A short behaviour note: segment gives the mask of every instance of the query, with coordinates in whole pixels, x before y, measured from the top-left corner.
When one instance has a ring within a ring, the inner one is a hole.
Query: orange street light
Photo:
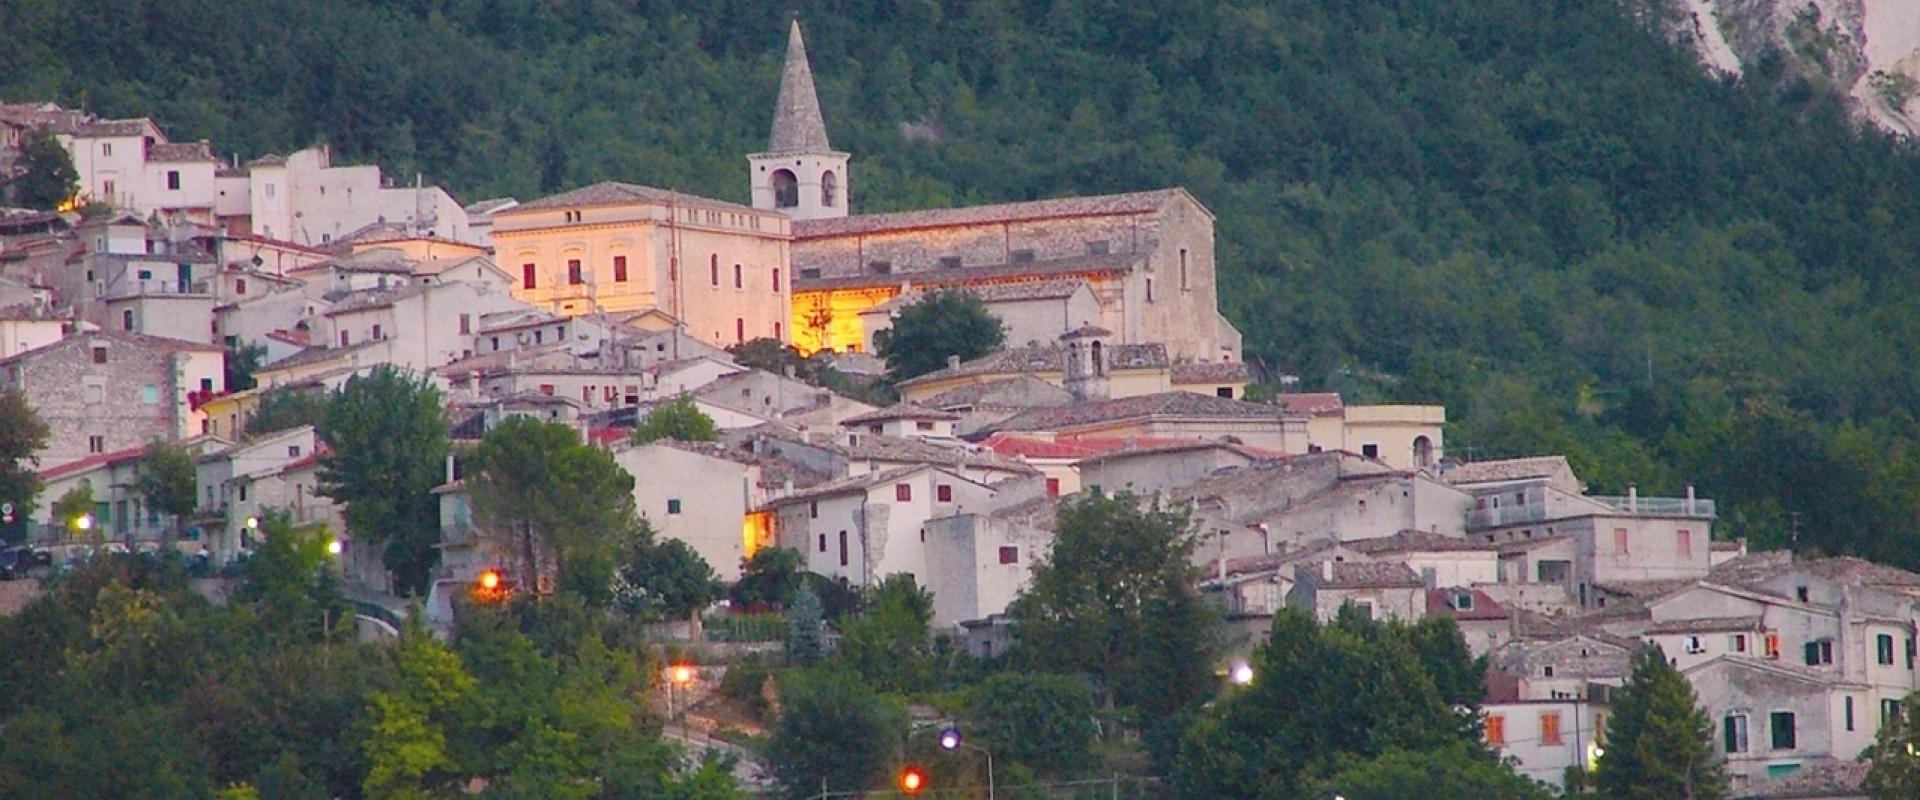
[[[927,777],[923,770],[917,766],[911,764],[904,767],[899,776],[899,786],[902,792],[908,795],[918,795],[925,787],[927,783]]]

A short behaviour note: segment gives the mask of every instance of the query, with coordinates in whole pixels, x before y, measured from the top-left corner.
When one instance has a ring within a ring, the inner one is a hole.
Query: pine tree
[[[1611,800],[1724,800],[1728,795],[1728,779],[1712,748],[1713,727],[1705,712],[1698,707],[1693,689],[1657,647],[1650,647],[1635,655],[1628,683],[1615,695],[1614,712],[1608,723],[1607,746],[1597,765],[1596,784],[1599,796]]]
[[[824,611],[818,595],[809,584],[802,582],[788,611],[790,631],[787,643],[787,654],[790,663],[805,664],[815,662],[824,654],[825,642]]]

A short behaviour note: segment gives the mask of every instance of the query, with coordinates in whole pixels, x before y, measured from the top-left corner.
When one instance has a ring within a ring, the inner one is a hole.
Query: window
[[[1748,751],[1749,744],[1748,727],[1748,717],[1744,714],[1728,714],[1723,720],[1723,747],[1726,753],[1731,754],[1744,753]]]
[[[539,387],[540,394],[544,396],[553,396],[555,393],[555,386],[552,384],[541,384]]]
[[[938,259],[938,266],[942,269],[958,269],[962,267],[963,263],[961,257],[957,256],[943,256]]]
[[[522,264],[522,284],[524,289],[532,289],[537,288],[536,266],[531,263]]]
[[[1688,636],[1685,645],[1685,652],[1689,654],[1698,654],[1706,652],[1700,636]]]
[[[248,483],[238,483],[238,500],[242,502],[248,501]]]
[[[669,498],[667,502],[667,511],[668,515],[680,515],[682,510],[682,501],[677,498]]]
[[[582,265],[580,259],[570,259],[567,263],[568,284],[572,285],[579,285],[584,282]]]
[[[1216,390],[1216,396],[1223,398],[1232,399],[1233,397],[1233,387],[1218,387]]]
[[[115,194],[115,183],[112,179],[103,180],[103,194],[110,198]]]
[[[1796,596],[1799,602],[1805,603],[1810,602],[1810,594],[1809,587],[1805,586],[1800,586],[1796,588]]]
[[[269,198],[272,198],[276,196],[276,184],[269,182],[264,184],[265,196]]]
[[[97,345],[91,348],[91,355],[92,363],[97,364],[107,364],[107,348],[101,345]]]
[[[1692,551],[1691,544],[1691,533],[1687,530],[1678,530],[1676,537],[1676,546],[1677,554],[1682,558],[1691,558]]]
[[[236,279],[235,284],[235,293],[243,295],[247,293],[247,284],[245,279]]]
[[[627,257],[624,255],[613,256],[612,262],[613,266],[613,274],[615,282],[628,282]]]
[[[891,265],[890,261],[878,260],[868,262],[868,269],[870,273],[880,275],[891,274]]]
[[[1550,678],[1554,677],[1554,667],[1551,665],[1545,665],[1542,669],[1542,677],[1546,678]]]
[[[773,323],[773,337],[777,340],[783,340],[783,327],[781,322],[777,321]]]
[[[1901,701],[1896,699],[1881,699],[1880,704],[1880,725],[1883,729],[1889,724],[1899,720],[1901,712]]]
[[[1045,479],[1045,485],[1046,495],[1050,497],[1056,497],[1060,495],[1061,487],[1059,478],[1050,477]]]
[[[1009,255],[1009,262],[1015,264],[1019,264],[1032,263],[1035,259],[1035,254],[1033,250],[1029,249],[1012,250]]]
[[[105,452],[104,436],[100,435],[89,435],[88,440],[88,452],[97,454]]]
[[[167,190],[178,191],[181,187],[180,173],[176,170],[169,170],[166,177],[167,186]]]
[[[371,327],[371,339],[376,341],[383,339],[381,325],[376,323]]]
[[[1804,660],[1806,665],[1811,666],[1829,665],[1833,663],[1832,648],[1832,642],[1829,638],[1807,642],[1804,646]]]
[[[1563,742],[1560,731],[1560,714],[1556,712],[1542,712],[1539,717],[1540,727],[1540,745],[1545,746],[1561,746]]]
[[[1797,746],[1796,735],[1796,721],[1794,712],[1782,711],[1771,712],[1770,718],[1771,724],[1771,747],[1775,750],[1791,750]]]
[[[1768,659],[1778,659],[1780,656],[1780,636],[1776,633],[1768,633],[1765,637],[1765,654]]]
[[[1730,637],[1731,641],[1730,645],[1733,652],[1740,653],[1747,653],[1747,636],[1744,634],[1734,634]]]
[[[1851,695],[1843,697],[1843,714],[1845,730],[1850,731],[1855,731],[1855,718],[1854,699]]]
[[[1180,289],[1185,290],[1190,289],[1189,278],[1189,254],[1187,248],[1180,248],[1178,252],[1179,262],[1179,273]]]
[[[339,332],[339,342],[341,347],[345,347],[349,345],[350,341],[350,332],[343,330]]]
[[[159,396],[158,387],[153,384],[147,384],[142,387],[141,394],[141,402],[146,405],[157,405]]]
[[[817,279],[821,277],[821,270],[818,268],[802,268],[799,272],[799,277],[805,279]]]
[[[1145,279],[1145,296],[1146,302],[1151,303],[1155,302],[1154,283],[1151,277]]]
[[[745,339],[744,333],[745,333],[744,318],[736,318],[736,343],[744,343]]]
[[[771,290],[777,293],[782,291],[781,284],[781,270],[777,267],[771,270]]]
[[[798,183],[794,173],[786,169],[779,169],[774,172],[771,179],[775,208],[792,208],[798,206]]]
[[[1614,553],[1617,555],[1624,555],[1629,553],[1629,538],[1627,528],[1614,528]]]
[[[293,458],[300,458],[302,449],[300,445],[291,445],[287,448],[288,452],[288,457]]]
[[[826,534],[822,533],[818,535],[818,551],[824,554],[827,550],[827,538]]]
[[[1086,251],[1088,255],[1108,255],[1110,246],[1108,240],[1095,240],[1086,242]]]
[[[833,207],[837,201],[837,177],[833,171],[825,171],[822,175],[820,184],[821,190],[821,206],[829,208]]]
[[[910,502],[912,498],[911,485],[902,483],[904,484],[896,484],[895,489],[896,502]]]
[[[1361,450],[1364,457],[1372,459],[1378,459],[1379,455],[1380,449],[1378,444],[1369,443],[1362,445]]]
[[[125,309],[122,313],[122,317],[123,331],[134,331],[134,312],[130,309]]]
[[[1895,664],[1894,649],[1894,639],[1892,635],[1883,633],[1876,636],[1876,649],[1878,664],[1883,665],[1891,665]]]
[[[111,156],[112,154],[111,142],[103,142],[101,148],[103,156]]]
[[[1356,607],[1362,617],[1369,620],[1374,619],[1374,610],[1372,602],[1358,602]]]
[[[471,333],[471,315],[466,313],[461,313],[458,319],[458,330],[461,335],[467,335]]]
[[[733,282],[734,288],[739,289],[744,288],[743,277],[743,268],[741,264],[737,263],[733,265]]]
[[[710,257],[710,282],[711,286],[716,287],[720,286],[719,276],[718,257],[716,253]]]
[[[929,432],[934,431],[934,423],[929,421],[916,421],[916,431]]]
[[[1505,745],[1504,726],[1504,717],[1500,715],[1487,715],[1485,722],[1485,731],[1486,743],[1491,746],[1498,747]]]
[[[849,564],[847,531],[843,530],[839,532],[838,545],[839,565],[844,567]]]
[[[1005,565],[1017,564],[1019,560],[1018,549],[1016,546],[1003,546],[998,548],[998,560],[1000,564]]]
[[[818,502],[814,501],[809,503],[809,519],[817,519],[819,515],[819,509]],[[824,552],[824,543],[822,548]]]
[[[500,341],[499,337],[495,336],[490,338],[490,345],[492,350],[496,352],[500,350]]]
[[[936,487],[936,501],[942,503],[949,503],[953,502],[953,493],[951,485],[942,484]]]
[[[1474,609],[1474,599],[1472,594],[1467,592],[1463,592],[1455,595],[1454,606],[1456,610],[1465,611],[1470,611]]]

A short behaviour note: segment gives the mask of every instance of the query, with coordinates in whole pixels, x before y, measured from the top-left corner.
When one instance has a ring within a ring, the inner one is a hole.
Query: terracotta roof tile
[[[1242,419],[1278,419],[1284,415],[1278,407],[1183,391],[1174,391],[1077,405],[1029,410],[991,427],[998,431],[1056,431],[1095,423],[1160,416]]]
[[[960,415],[907,402],[903,402],[894,405],[845,419],[840,424],[844,426],[899,420],[955,421],[959,419]]]
[[[1657,622],[1643,632],[1647,635],[1691,634],[1693,633],[1759,631],[1763,629],[1762,621],[1759,616],[1735,616],[1669,620]]]
[[[1290,413],[1310,415],[1317,415],[1337,413],[1343,409],[1342,397],[1337,393],[1328,392],[1324,393],[1285,393],[1277,395],[1275,399],[1279,405]]]
[[[1064,372],[1066,347],[1056,344],[1006,348],[974,360],[963,362],[956,367],[944,368],[901,382],[900,387],[909,388],[954,378],[984,375]],[[1166,368],[1169,362],[1164,345],[1156,343],[1114,345],[1106,349],[1111,370]]]
[[[1250,377],[1249,370],[1244,362],[1217,362],[1215,363],[1198,363],[1174,364],[1171,370],[1171,381],[1174,385],[1227,383],[1248,381]],[[1290,413],[1304,413],[1289,408]]]
[[[1330,589],[1369,588],[1424,588],[1424,581],[1404,563],[1392,562],[1320,562],[1316,564],[1301,566],[1301,575],[1309,575],[1319,588]],[[1323,578],[1322,565],[1331,563],[1331,580]]]
[[[845,218],[796,221],[793,227],[796,240],[919,228],[990,224],[1051,218],[1148,213],[1158,210],[1186,192],[1182,189],[1169,188],[1151,191],[1086,197],[1074,197],[965,207],[850,216]]]
[[[147,155],[150,162],[206,162],[219,163],[219,159],[213,154],[210,142],[205,139],[196,142],[174,143],[155,143],[149,147]]]
[[[1465,463],[1459,464],[1445,471],[1443,477],[1452,484],[1486,483],[1544,477],[1570,469],[1565,456],[1554,455]]]
[[[1481,551],[1492,553],[1497,551],[1497,547],[1491,543],[1479,542],[1417,530],[1404,530],[1389,536],[1351,541],[1347,545],[1358,552],[1370,554],[1405,552],[1470,552]]]

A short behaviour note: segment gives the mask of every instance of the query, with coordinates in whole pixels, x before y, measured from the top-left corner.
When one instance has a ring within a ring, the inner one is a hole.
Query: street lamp
[[[1230,666],[1228,675],[1231,682],[1236,685],[1243,686],[1249,685],[1254,678],[1254,670],[1251,664],[1245,661],[1236,661]]]
[[[326,548],[329,555],[338,557],[343,553],[344,547],[342,540],[336,538],[329,541]]]
[[[73,518],[71,524],[76,531],[83,532],[90,531],[94,523],[94,516],[90,513],[83,513]]]
[[[955,751],[963,747],[980,752],[985,756],[987,769],[988,793],[988,800],[995,800],[995,782],[992,753],[985,748],[975,745],[966,743],[958,728],[950,727],[941,731],[937,742],[942,749],[950,752]]]
[[[671,721],[675,716],[675,691],[676,687],[683,693],[696,676],[696,670],[692,665],[678,664],[671,667],[667,672],[669,695],[669,710],[668,717]]]

